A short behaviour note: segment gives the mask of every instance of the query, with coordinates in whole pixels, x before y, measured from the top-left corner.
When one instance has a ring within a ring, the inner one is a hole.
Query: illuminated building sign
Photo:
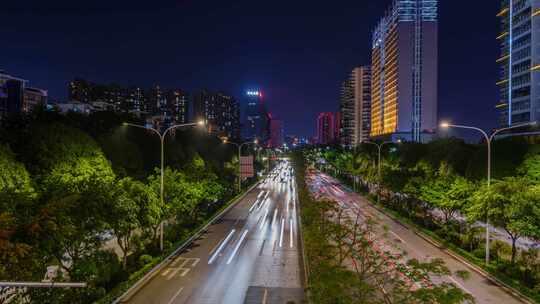
[[[262,94],[258,91],[247,91],[246,95],[247,94],[249,96],[259,96]]]

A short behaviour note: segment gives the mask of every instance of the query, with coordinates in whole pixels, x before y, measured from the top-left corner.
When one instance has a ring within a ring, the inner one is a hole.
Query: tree
[[[134,181],[130,178],[124,178],[118,181],[115,191],[110,202],[107,214],[107,223],[112,229],[117,239],[117,242],[122,252],[123,269],[127,269],[127,257],[132,247],[132,237],[137,228],[141,228],[139,218],[142,202],[148,198],[144,183]]]
[[[448,225],[450,221],[454,218],[457,212],[462,210],[464,206],[466,206],[469,198],[473,191],[471,183],[463,177],[455,175],[444,162],[442,163],[435,177],[422,186],[420,198],[430,203],[443,213],[444,219],[444,224]]]
[[[538,208],[535,202],[538,202],[536,189],[531,187],[525,178],[513,177],[494,182],[490,187],[485,186],[479,189],[472,197],[472,203],[467,212],[469,221],[485,220],[487,215],[491,224],[505,230],[512,241],[512,250],[511,263],[514,264],[517,250],[516,245],[517,240],[524,236],[538,236],[538,224],[540,220]]]
[[[15,160],[15,156],[7,146],[0,145],[0,278],[8,279],[19,278],[28,278],[32,273],[32,265],[31,260],[32,256],[33,242],[28,238],[29,232],[26,226],[28,218],[32,216],[32,206],[37,196],[31,181],[31,178],[24,165]]]
[[[536,182],[540,181],[540,154],[536,153],[535,153],[528,155],[520,167],[519,166],[518,172],[525,176],[532,181]]]

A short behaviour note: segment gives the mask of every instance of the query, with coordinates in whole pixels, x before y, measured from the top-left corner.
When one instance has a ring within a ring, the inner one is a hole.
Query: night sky
[[[176,87],[191,90],[202,88],[225,91],[238,97],[248,88],[260,88],[264,91],[271,113],[284,120],[286,134],[313,136],[317,112],[338,110],[340,84],[354,66],[369,64],[371,32],[391,0],[315,1],[300,0],[246,1],[212,1],[208,0],[146,1],[33,1],[2,3],[0,11],[0,68],[13,75],[30,80],[30,85],[46,89],[54,99],[66,100],[67,82],[75,77],[82,77],[98,83],[114,82],[127,85]],[[496,127],[497,76],[498,70],[495,61],[498,54],[497,34],[498,26],[496,15],[500,1],[440,0],[439,32],[439,110],[441,119],[451,118],[454,123],[473,124],[487,128]]]

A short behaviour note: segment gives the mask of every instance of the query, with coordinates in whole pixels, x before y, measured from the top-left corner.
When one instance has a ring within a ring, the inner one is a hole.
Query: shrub
[[[140,267],[142,267],[152,262],[153,258],[152,256],[147,254],[144,254],[139,257],[139,263]]]

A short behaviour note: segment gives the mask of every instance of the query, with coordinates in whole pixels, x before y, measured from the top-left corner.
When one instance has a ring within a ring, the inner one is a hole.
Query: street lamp
[[[238,175],[238,193],[240,193],[241,189],[241,169],[240,162],[241,154],[241,150],[244,145],[252,144],[256,145],[258,144],[258,140],[256,138],[254,141],[250,141],[246,142],[240,144],[232,142],[229,142],[227,138],[225,138],[221,141],[225,144],[229,144],[234,145],[238,148],[238,159],[239,163],[238,168],[239,166]]]
[[[124,122],[123,125],[125,126],[129,126],[138,128],[152,131],[159,136],[161,144],[161,150],[160,173],[160,202],[163,207],[164,205],[164,197],[163,199],[164,193],[164,143],[166,136],[168,132],[178,128],[192,126],[204,126],[205,122],[201,120],[196,123],[188,123],[184,124],[174,125],[168,128],[162,133],[158,130],[153,128],[135,124]],[[164,225],[162,220],[160,226],[160,250],[163,251],[163,241]]]
[[[380,201],[381,178],[381,154],[383,146],[389,144],[394,144],[394,142],[390,141],[386,141],[379,144],[375,142],[368,141],[364,141],[361,143],[371,144],[377,146],[378,150],[378,180],[377,203],[381,202]],[[397,139],[397,143],[401,143],[401,139]]]
[[[447,122],[441,122],[440,127],[444,129],[453,128],[457,128],[474,130],[479,132],[485,137],[487,145],[487,184],[489,188],[491,184],[491,146],[492,142],[496,135],[501,132],[513,129],[529,126],[536,125],[536,122],[532,122],[499,129],[495,130],[489,135],[483,130],[479,128],[470,126],[458,125],[454,125]],[[489,209],[486,212],[486,251],[485,262],[487,266],[489,263],[489,254],[490,250],[489,245],[489,237],[490,239],[489,230]]]

